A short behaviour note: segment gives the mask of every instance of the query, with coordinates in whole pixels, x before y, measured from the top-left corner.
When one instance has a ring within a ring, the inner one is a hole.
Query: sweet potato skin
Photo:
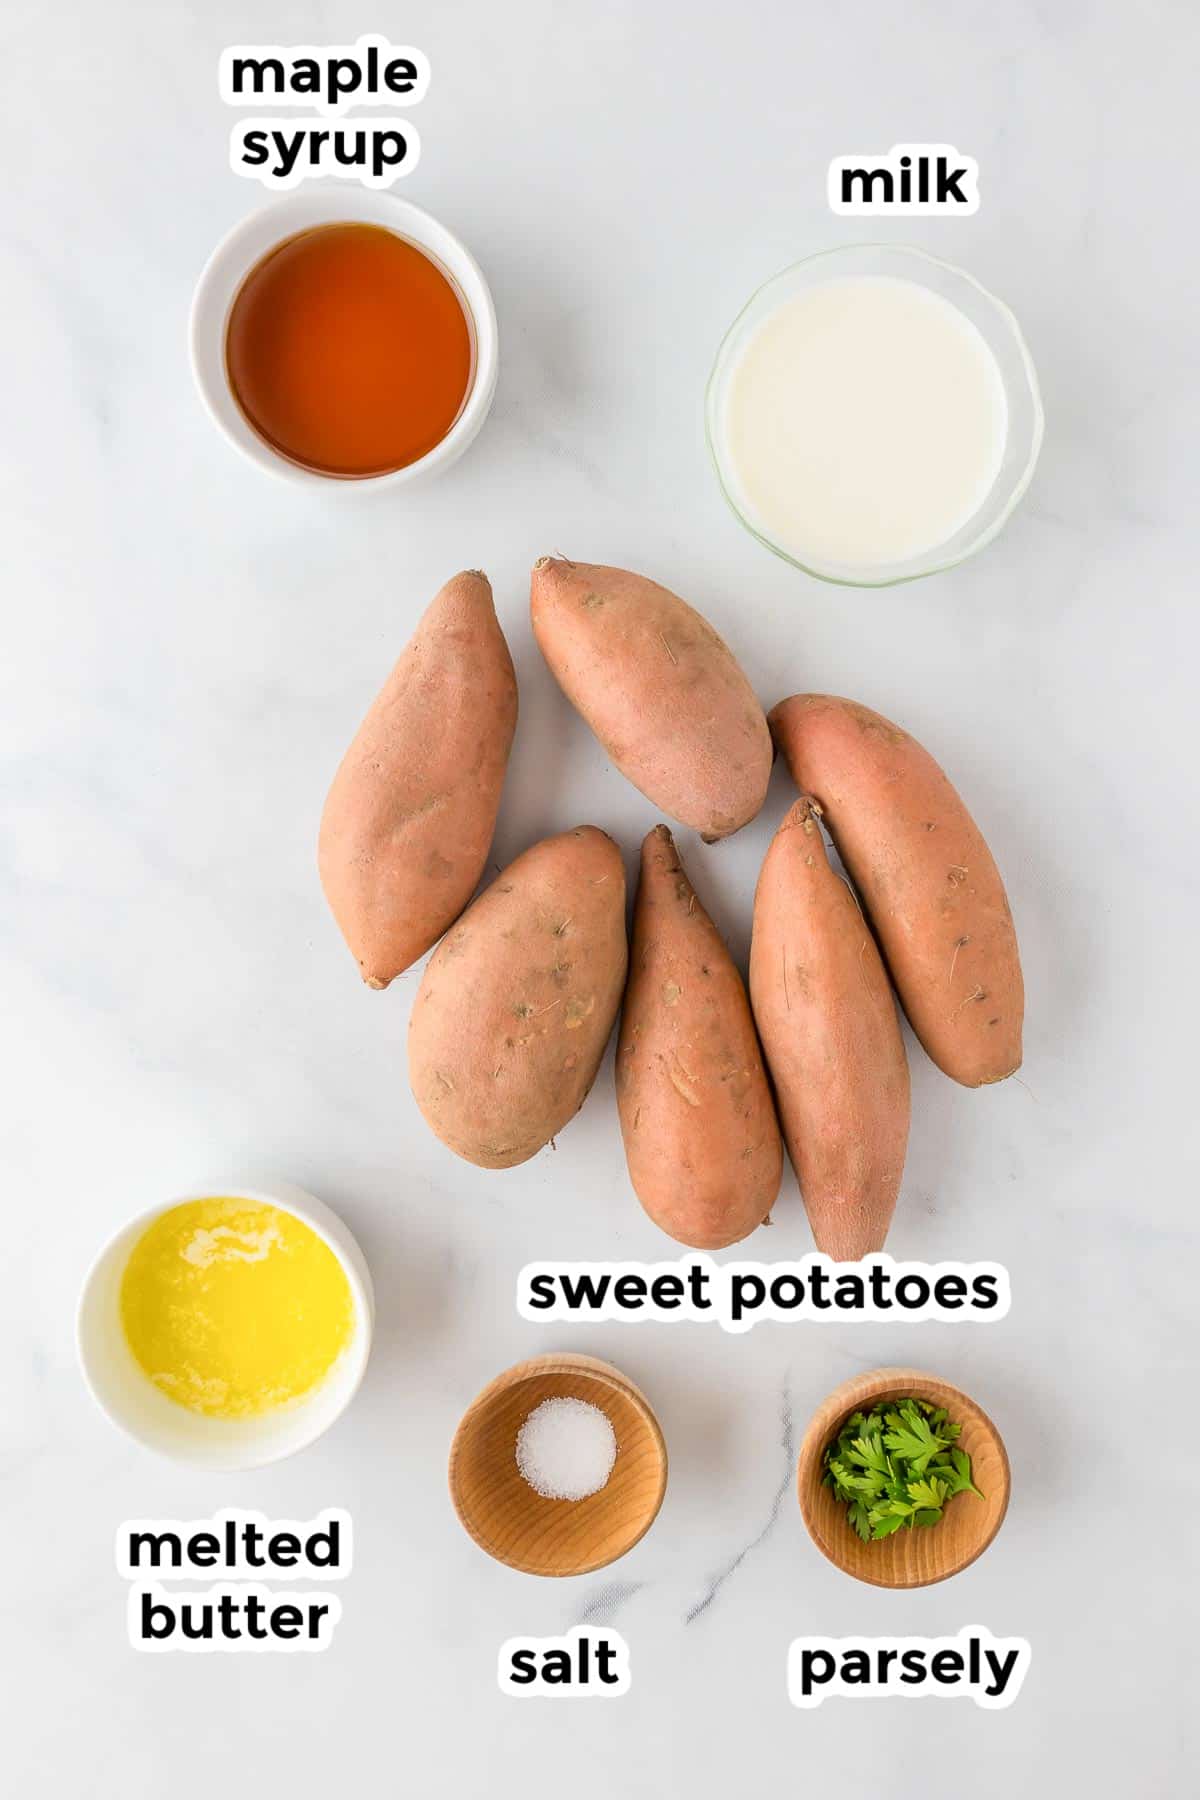
[[[517,686],[508,647],[496,617],[490,584],[480,571],[458,573],[439,590],[365,718],[337,772],[323,810],[318,849],[319,872],[328,903],[369,988],[382,989],[429,949],[462,912],[480,879],[492,838],[518,710]]]
[[[782,1171],[782,1141],[745,988],[719,932],[699,902],[682,867],[669,829],[659,824],[643,841],[629,971],[615,1063],[618,1110],[631,1181],[646,1213],[668,1236],[692,1248],[714,1250],[741,1241],[767,1218],[778,1193]]]
[[[627,965],[624,868],[616,844],[598,828],[586,826],[540,841],[516,859],[474,902],[444,938],[425,968],[410,1020],[408,1040],[409,1077],[415,1100],[432,1131],[457,1154],[480,1167],[501,1169],[525,1162],[561,1130],[582,1106],[596,1076],[619,1006]]]
[[[763,709],[731,651],[703,617],[675,594],[651,580],[618,568],[544,556],[534,565],[531,581],[531,616],[535,637],[557,682],[597,736],[615,766],[658,807],[711,842],[731,834],[756,816],[765,798],[773,754]]]
[[[873,937],[848,886],[829,864],[813,801],[803,796],[785,817],[767,852],[755,894],[750,970],[753,1011],[775,1087],[783,1131],[818,1249],[838,1260],[856,1260],[883,1247],[900,1188],[910,1121],[909,1071],[895,1001]]]
[[[770,713],[771,731],[799,789],[819,800],[827,827],[875,930],[906,1015],[929,1057],[948,1075],[969,1088],[997,1082],[1014,1073],[1021,1065],[1024,992],[1016,935],[1004,885],[988,847],[957,792],[932,756],[905,731],[863,705],[827,695],[800,695],[784,701]]]

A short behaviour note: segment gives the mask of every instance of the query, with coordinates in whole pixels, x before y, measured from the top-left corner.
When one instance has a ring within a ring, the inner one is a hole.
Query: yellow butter
[[[296,1215],[263,1203],[227,1196],[186,1202],[155,1219],[136,1243],[125,1269],[120,1290],[120,1316],[131,1351],[148,1378],[170,1399],[195,1412],[222,1418],[250,1417],[295,1403],[318,1388],[352,1339],[355,1322],[354,1299],[344,1270],[324,1240]]]

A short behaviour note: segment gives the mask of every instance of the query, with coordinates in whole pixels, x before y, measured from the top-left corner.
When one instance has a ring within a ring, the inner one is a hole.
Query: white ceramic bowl
[[[320,1200],[290,1183],[274,1183],[267,1187],[226,1182],[164,1202],[133,1219],[112,1238],[95,1260],[83,1284],[77,1315],[77,1346],[84,1378],[97,1403],[113,1422],[146,1446],[177,1461],[222,1471],[244,1470],[274,1462],[307,1446],[328,1429],[347,1408],[362,1381],[370,1351],[374,1320],[373,1288],[367,1265],[358,1244],[344,1223]],[[217,1419],[193,1412],[165,1397],[137,1364],[126,1339],[119,1312],[121,1280],[132,1249],[153,1220],[177,1206],[215,1195],[231,1195],[284,1209],[309,1225],[334,1252],[350,1286],[356,1314],[353,1338],[325,1381],[305,1400],[277,1412],[246,1419]]]
[[[709,448],[724,495],[746,530],[779,556],[820,579],[848,586],[881,587],[911,580],[953,567],[985,546],[1000,532],[1030,484],[1042,445],[1044,417],[1035,367],[1017,321],[1010,309],[965,271],[909,245],[859,244],[817,253],[782,271],[757,291],[731,325],[718,350],[706,393],[705,423]],[[1003,382],[1007,405],[1007,435],[1001,466],[980,507],[947,540],[911,557],[894,563],[858,565],[807,556],[798,545],[785,543],[762,523],[742,489],[726,439],[725,422],[732,381],[748,343],[764,320],[786,301],[810,287],[850,276],[892,276],[922,285],[951,303],[977,328],[994,357]]]
[[[492,296],[478,264],[460,240],[427,211],[389,194],[339,185],[315,188],[274,201],[242,221],[217,246],[199,278],[190,315],[190,355],[196,384],[207,411],[229,441],[259,467],[303,485],[354,490],[403,486],[447,467],[467,449],[482,427],[494,398],[498,369],[498,332]],[[356,221],[381,226],[412,242],[441,266],[458,290],[468,316],[472,342],[472,379],[463,405],[448,434],[426,455],[395,471],[367,477],[347,477],[320,473],[290,460],[263,439],[248,421],[231,392],[226,366],[225,341],[230,308],[247,274],[277,245],[298,233],[321,225]]]

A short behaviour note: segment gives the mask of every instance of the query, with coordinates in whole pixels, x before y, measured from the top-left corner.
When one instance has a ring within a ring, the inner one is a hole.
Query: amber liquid
[[[412,243],[379,226],[354,223],[319,226],[277,245],[247,276],[232,305],[226,335],[226,363],[231,389],[247,420],[264,440],[287,459],[326,475],[359,478],[395,471],[418,460],[446,438],[468,394],[473,376],[473,337],[468,313],[456,287],[440,267]]]

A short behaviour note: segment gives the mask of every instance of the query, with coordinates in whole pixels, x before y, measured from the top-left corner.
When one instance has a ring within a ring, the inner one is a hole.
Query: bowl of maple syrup
[[[375,488],[402,485],[446,467],[467,449],[483,425],[494,396],[498,363],[495,308],[485,278],[465,245],[433,216],[407,201],[364,189],[352,192],[320,190],[285,197],[246,218],[218,245],[202,273],[194,296],[190,324],[191,361],[198,390],[211,418],[234,446],[261,468],[301,483]]]

